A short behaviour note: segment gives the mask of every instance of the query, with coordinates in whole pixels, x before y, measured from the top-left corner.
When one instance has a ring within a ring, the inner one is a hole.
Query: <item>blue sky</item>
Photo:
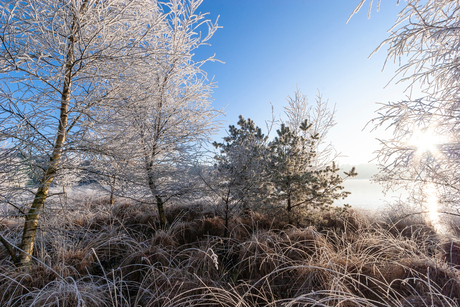
[[[329,140],[343,156],[338,160],[342,163],[351,164],[365,163],[373,158],[373,152],[379,145],[375,138],[389,136],[382,130],[370,134],[370,129],[362,130],[367,122],[375,116],[376,102],[385,102],[405,99],[404,87],[391,84],[384,89],[394,74],[396,66],[390,65],[382,72],[386,52],[384,48],[368,60],[369,55],[387,36],[387,31],[393,24],[402,6],[397,6],[395,1],[384,1],[378,13],[375,6],[369,20],[366,6],[346,24],[347,19],[359,1],[351,0],[204,0],[198,11],[210,13],[209,18],[215,20],[218,15],[220,28],[210,41],[211,45],[200,49],[197,53],[197,59],[213,54],[226,63],[207,63],[204,68],[210,78],[214,77],[218,85],[214,92],[214,107],[225,108],[226,114],[222,119],[225,127],[236,123],[239,115],[251,118],[262,128],[271,115],[270,102],[275,107],[275,115],[282,115],[286,97],[292,94],[297,85],[313,102],[318,90],[329,103],[336,106],[338,123],[330,132]]]

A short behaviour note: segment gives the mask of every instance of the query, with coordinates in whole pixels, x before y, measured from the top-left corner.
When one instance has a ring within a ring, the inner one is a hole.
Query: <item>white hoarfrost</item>
[[[460,2],[447,0],[407,0],[399,15],[394,27],[389,31],[389,38],[383,42],[377,50],[387,47],[387,59],[401,64],[394,77],[407,84],[408,88],[419,87],[423,93],[418,97],[412,97],[396,102],[383,103],[378,111],[378,117],[372,121],[376,127],[384,126],[393,130],[393,137],[388,140],[381,140],[381,147],[377,153],[381,171],[376,179],[390,188],[396,185],[413,188],[412,197],[419,203],[423,203],[417,190],[435,187],[442,212],[457,215],[459,209],[460,191],[460,157],[459,152],[460,130],[459,95],[460,87],[458,63],[460,56]],[[356,13],[366,1],[363,0],[355,10]],[[370,0],[369,13],[372,7]]]
[[[51,186],[57,184],[62,186],[93,181],[102,177],[115,185],[117,176],[131,173],[154,174],[163,178],[167,177],[167,167],[185,158],[191,148],[189,144],[197,140],[192,134],[198,135],[200,139],[213,130],[214,111],[209,107],[210,86],[200,68],[200,64],[192,61],[192,51],[209,39],[217,27],[196,11],[202,0],[172,0],[165,2],[153,0],[74,0],[70,1],[50,0],[46,1],[13,0],[0,3],[0,143],[5,144],[0,153],[0,172],[2,180],[13,181],[15,174],[26,172],[31,181],[13,191],[9,186],[1,185],[0,201],[16,206],[24,206],[25,223],[20,248],[26,252],[21,252],[18,259],[23,264],[30,262],[39,218]],[[25,203],[12,203],[15,194],[22,195],[28,191],[30,199]],[[208,36],[201,37],[201,26],[208,27]],[[149,173],[144,170],[147,165],[156,167]],[[9,163],[18,159],[21,163]]]

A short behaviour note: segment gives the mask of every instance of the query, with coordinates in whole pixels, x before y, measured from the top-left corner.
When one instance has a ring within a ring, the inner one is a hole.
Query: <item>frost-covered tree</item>
[[[288,105],[284,109],[287,117],[286,126],[295,134],[303,137],[306,139],[314,136],[315,140],[311,147],[316,153],[315,157],[312,163],[314,167],[320,168],[331,164],[337,158],[338,154],[336,153],[332,144],[327,142],[327,136],[331,128],[335,126],[335,109],[330,108],[327,100],[323,100],[322,95],[318,93],[314,104],[310,104],[307,96],[303,94],[299,88],[297,88],[293,97],[289,96],[287,98]],[[306,130],[301,129],[302,124],[306,119],[312,126]]]
[[[210,181],[206,181],[207,186],[219,197],[224,206],[224,215],[226,230],[228,229],[228,221],[230,216],[236,209],[245,210],[250,206],[261,202],[267,195],[267,175],[268,177],[267,168],[268,148],[267,143],[268,137],[263,134],[261,129],[250,119],[246,119],[240,115],[237,126],[229,125],[228,136],[224,137],[222,143],[214,142],[213,145],[220,151],[215,157],[216,162],[214,166],[215,167],[214,180]]]
[[[304,202],[305,198],[314,194],[313,186],[316,182],[316,175],[312,163],[316,154],[313,149],[315,138],[313,135],[307,138],[299,135],[291,130],[282,123],[280,129],[276,131],[278,135],[270,144],[271,151],[269,168],[272,174],[271,181],[274,187],[274,192],[272,197],[276,201],[286,202],[286,209],[291,220],[291,210]],[[311,126],[306,119],[299,127],[299,131],[303,132],[310,130]]]
[[[459,144],[460,122],[459,104],[460,98],[460,86],[458,65],[460,56],[460,30],[459,26],[460,14],[460,5],[459,1],[441,0],[430,0],[426,1],[408,0],[400,13],[388,39],[384,41],[378,49],[388,45],[387,60],[401,61],[395,77],[410,87],[420,87],[423,94],[419,97],[383,104],[378,112],[379,117],[373,120],[376,126],[387,126],[393,128],[393,137],[389,140],[382,140],[382,145],[377,155],[382,170],[377,179],[390,187],[401,185],[418,188],[428,184],[435,185],[441,195],[440,201],[459,211],[458,203],[460,196],[459,172],[460,166]],[[366,1],[363,0],[355,10],[356,13]],[[370,1],[369,11],[373,7]]]
[[[174,18],[168,19],[171,13],[164,11],[156,0],[109,0],[105,1],[85,0],[59,1],[10,0],[0,3],[1,44],[0,50],[0,143],[4,144],[0,159],[0,171],[7,177],[15,174],[9,171],[13,165],[7,163],[14,157],[22,156],[25,162],[39,178],[38,184],[27,187],[27,191],[32,196],[28,204],[21,204],[25,220],[20,248],[10,255],[22,265],[30,264],[32,256],[39,219],[53,181],[62,171],[69,172],[81,163],[82,156],[101,149],[93,147],[100,126],[107,119],[101,115],[123,105],[127,97],[121,84],[128,83],[136,79],[141,67],[152,57],[161,52],[165,24],[176,22]],[[2,201],[15,201],[7,189],[2,191]],[[20,163],[16,168],[22,168],[25,164]]]
[[[333,204],[336,199],[348,197],[349,192],[341,191],[345,188],[341,185],[344,179],[338,174],[339,169],[332,161],[331,166],[316,167],[314,163],[316,157],[315,144],[318,138],[318,134],[313,135],[308,133],[312,126],[306,119],[300,124],[296,132],[282,124],[275,138],[269,145],[270,149],[269,164],[268,169],[273,187],[272,200],[284,202],[291,223],[292,221],[292,210],[299,207],[320,208],[326,208]],[[356,176],[354,168],[346,175],[351,176]]]
[[[196,49],[206,44],[219,26],[206,18],[206,14],[197,14],[197,10],[202,0],[189,0],[187,1],[172,1],[166,4],[168,13],[164,29],[156,47],[160,51],[146,56],[144,66],[137,68],[135,78],[124,86],[126,101],[113,115],[110,122],[106,127],[108,134],[115,138],[116,159],[126,162],[126,167],[114,169],[117,177],[119,193],[123,193],[138,200],[156,203],[161,227],[167,223],[163,204],[173,197],[181,195],[189,190],[194,183],[190,179],[188,168],[201,144],[206,141],[216,130],[218,125],[215,119],[219,112],[211,107],[211,92],[214,84],[207,80],[205,72],[200,68],[204,63],[215,59],[212,57],[197,61],[192,58]]]
[[[222,199],[226,220],[233,209],[243,206],[246,203],[251,204],[251,209],[256,210],[263,206],[268,204],[285,207],[290,221],[292,221],[292,210],[301,208],[307,211],[313,208],[328,209],[336,199],[345,198],[350,193],[343,191],[342,181],[347,177],[352,177],[356,175],[354,168],[343,177],[339,175],[339,169],[329,156],[325,155],[328,151],[322,151],[321,161],[317,163],[317,141],[325,141],[326,133],[333,124],[333,112],[329,112],[325,105],[318,103],[321,107],[321,112],[317,113],[309,108],[306,98],[297,89],[295,99],[288,99],[290,105],[285,108],[289,120],[288,125],[282,123],[280,129],[276,130],[277,136],[271,141],[251,119],[246,120],[241,115],[237,127],[231,125],[228,133],[223,142],[213,144],[221,151],[216,157],[216,186],[207,185]],[[301,116],[307,115],[316,120],[315,125],[307,119],[300,120]],[[324,163],[329,160],[329,164]]]

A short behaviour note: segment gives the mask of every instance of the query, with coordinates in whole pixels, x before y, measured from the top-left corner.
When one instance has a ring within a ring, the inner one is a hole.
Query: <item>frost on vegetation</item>
[[[439,0],[431,0],[426,1],[410,0],[404,2],[395,24],[389,32],[389,36],[375,51],[386,48],[387,60],[400,64],[393,79],[406,85],[407,98],[396,102],[380,103],[379,115],[370,122],[375,128],[384,127],[394,133],[390,139],[382,140],[377,155],[380,171],[375,179],[388,189],[401,187],[411,192],[410,199],[421,207],[421,212],[433,217],[439,213],[458,216],[460,161],[458,153],[459,145],[459,92],[458,65],[460,38],[459,34],[460,6],[459,1]],[[354,14],[367,2],[363,0],[356,9]],[[369,1],[369,10],[376,1]]]
[[[307,97],[297,89],[293,98],[288,97],[288,105],[285,109],[288,120],[280,125],[272,141],[252,120],[240,116],[237,126],[231,125],[228,130],[228,136],[224,137],[222,142],[214,142],[214,146],[219,150],[215,157],[216,162],[210,176],[214,179],[205,182],[210,191],[221,200],[226,222],[230,216],[250,211],[267,210],[278,211],[280,206],[284,207],[290,222],[297,223],[296,219],[304,214],[311,215],[313,209],[330,210],[335,200],[346,197],[350,192],[343,191],[342,180],[356,175],[355,168],[341,176],[337,164],[333,161],[337,156],[332,145],[325,142],[329,129],[335,125],[334,111],[329,109],[327,103],[318,95],[315,106],[309,106]],[[277,124],[272,120],[268,133]]]
[[[10,1],[0,4],[0,22],[2,30],[2,43],[0,47],[0,158],[0,202],[15,208],[25,218],[23,239],[12,257],[21,264],[30,264],[37,224],[48,197],[61,199],[67,194],[66,187],[98,183],[109,189],[112,204],[115,197],[123,196],[143,202],[155,202],[158,208],[161,224],[165,224],[164,203],[191,190],[194,184],[188,178],[190,162],[196,157],[197,148],[218,128],[215,119],[219,112],[210,106],[210,96],[213,86],[200,66],[206,62],[215,60],[213,56],[195,61],[192,57],[195,50],[208,42],[219,26],[197,10],[202,0],[175,0],[163,2],[152,0],[114,0],[104,1],[80,0],[67,2],[53,1]],[[50,191],[56,186],[60,186],[61,192]]]
[[[298,228],[283,224],[270,228],[272,216],[264,213],[247,220],[232,217],[230,224],[233,228],[228,238],[211,233],[224,227],[224,220],[218,217],[203,219],[203,212],[196,212],[199,217],[189,221],[183,210],[197,211],[196,207],[190,208],[181,205],[168,231],[155,229],[151,226],[140,228],[142,210],[137,204],[109,205],[107,197],[104,202],[85,212],[91,226],[81,225],[77,216],[52,220],[47,218],[42,223],[43,231],[39,239],[36,261],[29,271],[14,269],[2,254],[0,269],[0,306],[144,306],[309,306],[313,304],[324,306],[338,306],[345,302],[352,306],[456,306],[460,293],[460,284],[458,280],[456,251],[460,248],[456,242],[438,242],[427,225],[411,223],[411,227],[380,220],[370,220],[356,212],[336,219],[343,224],[320,231],[315,226]],[[122,209],[130,214],[119,215]],[[400,216],[393,219],[399,224]]]
[[[0,238],[4,248],[0,249],[0,306],[7,306],[356,306],[404,306],[427,305],[456,306],[460,293],[457,269],[460,262],[455,255],[460,248],[456,242],[440,243],[428,225],[403,225],[399,216],[392,217],[396,223],[369,222],[348,209],[331,209],[333,200],[347,196],[332,147],[326,143],[327,132],[334,124],[334,113],[319,94],[313,107],[308,106],[306,97],[297,90],[285,109],[288,120],[279,126],[273,139],[267,138],[252,120],[241,118],[236,126],[230,126],[229,135],[216,145],[218,151],[211,165],[201,149],[219,125],[215,120],[219,112],[210,105],[213,84],[202,70],[202,65],[215,58],[193,59],[194,50],[206,44],[219,26],[197,11],[201,0],[175,0],[159,2],[153,0],[55,1],[13,0],[0,4],[1,35],[0,56],[0,201],[9,208],[0,219]],[[78,191],[82,185],[96,186],[106,192],[92,196],[85,191]],[[432,94],[433,103],[447,97]],[[441,1],[428,1],[428,5],[440,5]],[[353,169],[343,177],[353,177]]]

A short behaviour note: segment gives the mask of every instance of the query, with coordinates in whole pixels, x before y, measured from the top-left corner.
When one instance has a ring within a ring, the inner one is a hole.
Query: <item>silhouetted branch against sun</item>
[[[372,122],[377,128],[382,126],[393,129],[393,136],[388,140],[382,141],[382,146],[376,153],[381,172],[374,178],[389,188],[402,185],[412,193],[413,198],[423,199],[421,191],[427,191],[430,183],[432,189],[437,189],[437,199],[441,208],[445,207],[453,211],[457,210],[460,199],[458,191],[460,187],[460,155],[458,154],[460,147],[459,137],[460,133],[460,80],[458,76],[458,66],[460,38],[458,23],[460,16],[460,2],[447,0],[409,0],[402,2],[403,6],[394,25],[389,32],[389,36],[376,50],[382,50],[385,45],[387,60],[400,64],[394,76],[395,82],[404,82],[410,91],[406,100],[385,103],[378,111],[378,116]],[[367,1],[361,0],[352,15],[357,13]],[[412,97],[413,89],[421,93],[418,97]],[[369,13],[376,1],[369,2]],[[425,202],[430,200],[425,196]]]
[[[436,157],[442,154],[439,147],[449,142],[449,137],[446,135],[441,135],[436,133],[434,125],[424,129],[414,129],[412,134],[407,143],[408,146],[414,147],[416,151],[416,155],[420,155],[427,152],[431,154]]]

